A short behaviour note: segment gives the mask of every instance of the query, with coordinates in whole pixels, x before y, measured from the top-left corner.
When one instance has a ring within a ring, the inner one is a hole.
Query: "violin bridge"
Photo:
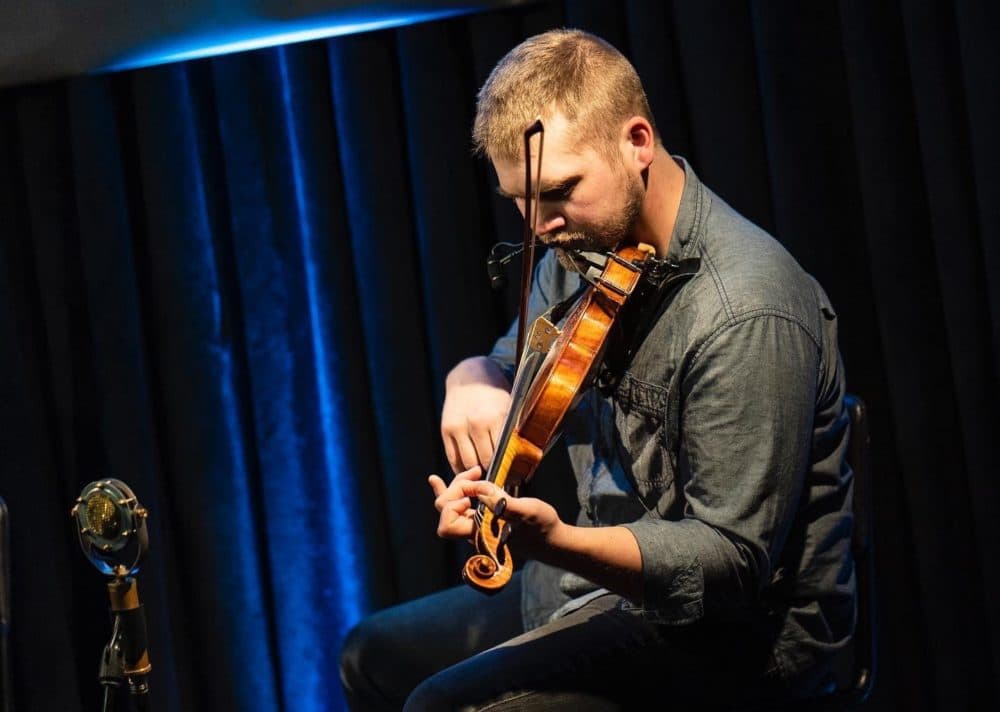
[[[533,323],[527,340],[529,348],[534,351],[544,354],[548,352],[554,342],[559,336],[562,331],[543,316],[539,316]]]

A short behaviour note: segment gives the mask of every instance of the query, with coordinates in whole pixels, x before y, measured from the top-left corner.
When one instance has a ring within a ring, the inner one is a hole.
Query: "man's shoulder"
[[[710,193],[710,203],[696,247],[697,255],[701,260],[702,289],[712,292],[718,307],[720,320],[732,321],[756,314],[779,314],[801,322],[808,330],[813,326],[818,315],[818,285],[776,238],[738,213],[714,193]]]

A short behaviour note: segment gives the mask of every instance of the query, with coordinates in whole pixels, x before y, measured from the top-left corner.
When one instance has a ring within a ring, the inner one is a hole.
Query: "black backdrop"
[[[488,168],[470,157],[468,135],[475,90],[498,58],[524,36],[564,24],[595,31],[630,55],[643,78],[665,143],[732,205],[773,232],[826,288],[838,310],[850,389],[868,400],[873,419],[880,670],[872,709],[995,708],[1000,667],[998,588],[998,339],[1000,322],[1000,63],[998,6],[988,0],[868,2],[566,2],[180,64],[5,90],[0,95],[0,491],[13,519],[13,643],[16,703],[23,710],[95,709],[97,655],[108,634],[102,583],[77,550],[67,512],[83,483],[107,474],[128,480],[152,512],[153,550],[140,578],[152,636],[154,709],[335,709],[341,706],[335,659],[344,630],[365,612],[454,583],[459,552],[437,542],[424,474],[444,466],[436,433],[444,373],[458,358],[485,350],[511,315],[510,297],[490,294],[482,270],[489,244],[518,235],[513,208],[492,197]],[[567,475],[553,466],[544,490],[562,498]]]

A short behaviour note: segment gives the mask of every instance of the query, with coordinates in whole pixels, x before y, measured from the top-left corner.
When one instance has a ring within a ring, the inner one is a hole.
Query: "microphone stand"
[[[91,482],[83,490],[70,511],[77,523],[77,532],[83,552],[101,573],[109,577],[107,584],[112,620],[112,637],[103,650],[98,675],[103,691],[102,712],[116,712],[127,686],[128,696],[125,706],[134,712],[146,712],[149,708],[149,688],[147,680],[151,667],[147,645],[147,633],[143,607],[140,603],[134,575],[148,547],[147,510],[139,504],[135,495],[127,485],[119,480],[109,478]]]
[[[139,602],[135,577],[125,576],[115,578],[108,582],[108,586],[113,622],[111,639],[104,648],[98,676],[104,691],[103,695],[102,712],[118,712],[120,701],[126,686],[128,690],[127,708],[134,712],[146,712],[149,708],[147,675],[151,669],[146,642],[146,627],[142,606]]]

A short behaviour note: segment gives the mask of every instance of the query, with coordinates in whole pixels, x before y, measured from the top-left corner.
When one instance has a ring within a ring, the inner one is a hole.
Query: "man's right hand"
[[[497,364],[485,356],[466,359],[453,368],[446,380],[446,391],[441,422],[441,433],[448,462],[456,474],[478,465],[487,471],[511,404],[510,384]]]

